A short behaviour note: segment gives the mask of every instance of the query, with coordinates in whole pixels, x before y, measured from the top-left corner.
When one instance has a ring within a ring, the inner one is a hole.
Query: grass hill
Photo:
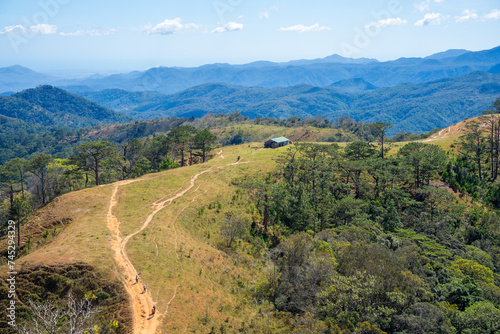
[[[232,207],[239,210],[245,210],[233,197],[238,194],[238,187],[231,183],[236,179],[244,179],[269,172],[274,164],[273,158],[278,151],[264,150],[260,144],[230,147],[222,150],[208,163],[151,175],[139,179],[66,194],[38,212],[30,225],[24,228],[23,239],[25,245],[29,236],[35,245],[32,252],[19,260],[19,266],[30,268],[42,264],[56,268],[83,262],[93,267],[97,273],[106,273],[107,280],[121,279],[133,296],[129,297],[131,303],[140,296],[141,288],[131,283],[137,271],[148,288],[148,299],[141,299],[141,303],[155,302],[159,312],[153,321],[143,314],[149,310],[144,304],[135,304],[133,319],[138,319],[135,333],[153,333],[156,325],[159,333],[176,332],[209,332],[212,327],[230,331],[252,327],[257,329],[264,325],[269,314],[265,306],[258,307],[246,298],[246,287],[262,279],[261,274],[253,269],[258,262],[249,261],[243,253],[238,261],[218,250],[217,246],[221,241],[218,236],[218,224],[224,212]],[[124,274],[123,263],[117,261],[116,244],[123,246],[124,252],[135,269]],[[59,231],[44,240],[39,232],[45,229]],[[121,324],[122,328],[132,325],[130,321]],[[240,163],[234,164],[238,155],[242,156]],[[46,241],[38,245],[37,240]]]

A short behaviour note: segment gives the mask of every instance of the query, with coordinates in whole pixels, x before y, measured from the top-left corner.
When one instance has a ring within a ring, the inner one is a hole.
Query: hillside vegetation
[[[124,115],[105,108],[85,99],[62,90],[51,86],[41,86],[36,88],[27,90],[8,96],[0,97],[0,115],[19,119],[25,122],[46,126],[56,126],[70,128],[80,128],[105,123],[113,123],[131,121],[130,117]]]
[[[500,126],[495,116],[486,116],[437,133],[425,142],[400,143],[388,153],[390,147],[355,141],[342,145],[300,143],[274,150],[263,149],[261,142],[217,148],[210,161],[65,194],[36,212],[23,227],[23,255],[18,261],[28,268],[40,263],[64,267],[83,262],[112,279],[120,279],[128,295],[132,316],[128,318],[106,313],[104,324],[118,319],[120,333],[133,326],[135,333],[169,332],[256,333],[408,333],[437,331],[443,333],[492,332],[500,325],[499,243],[498,182],[495,172],[498,168],[497,151],[488,149],[488,121],[495,120],[493,134],[500,133]],[[217,135],[234,139],[234,133],[274,133],[280,127],[270,124],[240,124],[214,130]],[[472,145],[475,137],[485,144],[477,160]],[[316,140],[329,131],[342,129],[309,129]],[[159,310],[154,317],[148,316],[152,304]],[[142,283],[147,284],[147,293],[141,293]],[[140,284],[135,284],[134,277],[139,272]],[[114,329],[106,325],[103,329],[111,333]],[[297,130],[290,126],[288,136]],[[26,302],[27,295],[20,295],[21,301]],[[499,141],[492,137],[493,146]]]

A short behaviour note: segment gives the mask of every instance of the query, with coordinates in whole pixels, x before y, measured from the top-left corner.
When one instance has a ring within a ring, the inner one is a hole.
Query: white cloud
[[[496,9],[494,9],[489,13],[484,15],[484,18],[487,19],[500,19],[500,10]]]
[[[423,19],[420,20],[415,23],[415,26],[440,25],[447,17],[445,16],[440,13],[428,13],[426,14],[425,14]]]
[[[418,2],[417,2],[413,4],[416,9],[421,12],[429,11],[430,9],[430,5],[433,3],[442,3],[446,0],[424,0],[426,1]]]
[[[16,25],[4,27],[3,29],[0,29],[0,34],[7,35],[5,34],[32,35],[45,35],[56,34],[58,29],[57,25],[42,24],[38,24],[30,27],[26,27],[22,25]]]
[[[389,19],[384,19],[376,22],[372,22],[365,25],[365,28],[369,29],[372,27],[378,27],[382,28],[392,26],[396,26],[403,25],[407,23],[407,20],[399,18],[387,18]]]
[[[455,18],[457,23],[459,23],[467,21],[472,19],[476,19],[479,17],[473,9],[472,11],[468,9],[467,9],[462,12],[461,16],[456,16]]]
[[[43,34],[41,35],[55,34],[57,33],[58,27],[54,25],[44,24],[37,24],[39,25],[32,26],[28,29],[34,34]]]
[[[113,35],[118,31],[115,29],[109,29],[107,30],[80,30],[73,32],[66,33],[62,32],[61,31],[60,35],[65,36],[90,36],[94,37],[99,36],[109,36]]]
[[[212,33],[221,33],[225,32],[234,31],[243,30],[244,25],[240,23],[234,22],[229,22],[220,27],[215,28],[217,29],[212,30]]]
[[[259,14],[259,19],[269,19],[270,15],[278,11],[279,7],[278,6],[274,6],[260,13]]]
[[[302,33],[305,32],[320,31],[324,31],[333,30],[329,27],[325,26],[321,26],[317,23],[311,26],[298,25],[287,27],[282,27],[281,26],[280,31],[294,31]]]
[[[149,34],[155,34],[168,35],[179,32],[190,30],[198,29],[202,26],[192,23],[183,24],[181,18],[176,18],[172,20],[168,19],[154,26],[150,25],[144,27],[144,31],[145,31]]]

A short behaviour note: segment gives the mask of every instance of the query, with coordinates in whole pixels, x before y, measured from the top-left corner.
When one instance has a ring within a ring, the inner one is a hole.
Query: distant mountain
[[[378,87],[388,87],[403,83],[420,83],[463,75],[476,71],[486,71],[500,62],[500,48],[476,52],[468,52],[464,50],[451,50],[425,58],[401,58],[394,61],[380,62],[373,59],[352,59],[334,55],[322,59],[290,61],[285,63],[257,62],[241,65],[217,64],[206,65],[195,68],[156,67],[143,72],[136,71],[124,74],[118,74],[100,78],[89,78],[74,84],[91,87],[92,90],[119,89],[130,91],[156,91],[166,94],[170,94],[203,84],[216,82],[247,87],[260,87],[267,88],[288,87],[304,84],[314,86],[329,86],[339,81],[360,78]]]
[[[118,89],[107,89],[107,90],[77,93],[79,95],[101,105],[119,112],[127,112],[131,111],[145,103],[150,103],[166,95],[156,92],[147,91],[145,92],[130,92]]]
[[[467,53],[472,52],[471,51],[463,49],[451,49],[446,51],[434,54],[423,59],[430,59],[441,60],[443,59],[457,57]]]
[[[316,64],[334,63],[339,64],[361,64],[378,63],[379,61],[375,59],[367,58],[358,58],[356,59],[352,58],[348,58],[335,54],[334,55],[328,56],[324,58],[320,58],[311,60],[296,60],[285,63],[280,63],[283,65],[289,65],[300,66]]]
[[[169,116],[188,117],[200,117],[208,113],[215,113],[240,111],[244,115],[252,117],[266,117],[287,118],[294,115],[304,118],[320,115],[331,119],[346,115],[356,120],[367,122],[383,121],[393,123],[392,134],[401,130],[425,132],[437,127],[443,128],[468,117],[478,116],[483,110],[488,109],[495,99],[500,96],[500,74],[493,74],[482,71],[457,77],[417,84],[410,83],[360,92],[350,93],[331,87],[315,87],[308,85],[300,85],[283,88],[264,88],[236,86],[222,83],[210,83],[191,88],[181,92],[163,97],[159,95],[142,101],[134,110],[127,110],[128,114],[135,118],[146,119]],[[89,98],[97,97],[103,99],[107,96],[113,96],[108,91],[101,94],[87,94]],[[134,96],[123,92],[115,92],[121,96]],[[354,80],[354,83],[363,84],[363,82]],[[337,83],[345,86],[349,82]],[[114,104],[117,99],[111,99]]]
[[[500,73],[500,64],[498,64],[494,66],[487,72],[496,74]]]
[[[47,83],[51,81],[50,77],[27,68],[17,65],[8,67],[0,68],[0,92],[14,91],[18,91],[24,89]]]
[[[361,78],[354,78],[352,79],[342,80],[332,84],[330,87],[336,88],[345,92],[355,93],[356,92],[360,92],[377,89],[377,87],[372,84]]]
[[[109,75],[95,74],[85,79],[56,77],[42,74],[20,66],[0,68],[0,92],[17,91],[46,84],[59,87],[80,93],[86,91],[98,91],[106,89],[119,89],[129,91],[157,91],[164,94],[172,94],[201,84],[217,82],[246,87],[262,87],[266,88],[289,87],[302,84],[321,87],[329,86],[339,81],[360,78],[378,87],[388,87],[403,83],[419,83],[467,74],[476,71],[487,71],[500,62],[500,47],[489,50],[474,52],[464,50],[450,50],[432,55],[425,58],[403,58],[392,61],[380,62],[375,59],[363,58],[356,59],[333,55],[323,58],[307,60],[295,60],[280,63],[265,61],[260,61],[239,65],[233,65],[220,63],[206,65],[194,68],[168,67],[159,67],[141,71]]]
[[[130,117],[105,108],[95,103],[76,95],[71,94],[61,89],[50,86],[41,86],[34,89],[30,89],[8,96],[4,96],[0,97],[0,115],[21,120],[28,123],[37,124],[47,126],[60,126],[72,128],[86,127],[106,123],[126,122],[132,119]]]
[[[473,52],[466,53],[455,58],[447,58],[448,62],[451,63],[471,64],[471,63],[479,65],[488,65],[490,66],[500,63],[500,45],[498,47],[488,50]]]

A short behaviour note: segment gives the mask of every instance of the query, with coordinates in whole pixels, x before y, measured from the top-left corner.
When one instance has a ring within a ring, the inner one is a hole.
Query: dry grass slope
[[[222,148],[215,157],[207,163],[148,175],[134,181],[101,186],[67,194],[38,211],[29,230],[42,229],[46,222],[66,222],[66,227],[45,244],[18,260],[25,265],[60,265],[81,262],[88,263],[112,278],[119,278],[124,282],[130,282],[133,271],[140,273],[141,281],[145,283],[157,308],[158,333],[197,332],[209,332],[213,326],[218,329],[222,327],[231,332],[254,322],[259,310],[255,304],[247,301],[245,287],[250,283],[261,279],[252,267],[218,250],[218,235],[221,213],[214,210],[203,210],[213,203],[221,203],[222,211],[229,209],[237,187],[231,182],[235,179],[248,178],[271,171],[275,163],[273,159],[281,150],[264,150],[261,143]],[[123,250],[134,269],[127,271],[117,263],[113,243],[117,241],[125,246]],[[109,209],[119,225],[119,235],[108,228]],[[150,309],[139,311],[147,316]],[[242,157],[240,163],[235,164],[238,155]],[[149,316],[145,321],[152,321]]]

